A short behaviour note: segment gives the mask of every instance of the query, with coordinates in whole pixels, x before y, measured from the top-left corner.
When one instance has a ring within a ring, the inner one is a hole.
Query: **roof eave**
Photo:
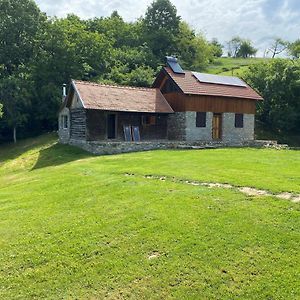
[[[79,91],[76,86],[76,81],[72,79],[71,82],[72,85],[74,89],[78,96],[78,97],[80,100],[83,107],[83,108],[87,108],[86,107],[82,98],[79,92]]]

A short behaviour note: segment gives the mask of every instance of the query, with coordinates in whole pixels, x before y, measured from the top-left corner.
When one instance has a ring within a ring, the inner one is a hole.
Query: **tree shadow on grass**
[[[56,143],[54,142],[57,141],[57,135],[54,133],[49,133],[40,136],[26,139],[18,141],[16,144],[12,143],[0,144],[0,165],[5,162],[9,160],[13,160],[27,152],[37,150],[44,145],[52,143]]]
[[[79,148],[72,146],[59,144],[57,143],[52,145],[47,148],[40,150],[38,158],[32,170],[40,169],[42,168],[61,165],[67,163],[78,160],[94,156],[94,155]]]

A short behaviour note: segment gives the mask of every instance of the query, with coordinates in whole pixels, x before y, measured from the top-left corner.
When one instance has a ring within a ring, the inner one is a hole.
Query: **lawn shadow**
[[[41,136],[32,138],[30,138],[18,141],[16,144],[12,143],[1,144],[0,147],[0,164],[8,160],[12,160],[20,156],[26,152],[31,151],[40,147],[41,147],[47,143],[54,143],[57,139],[57,135],[52,133],[48,134],[45,134]]]
[[[66,145],[56,143],[46,148],[40,150],[38,158],[35,164],[32,169],[33,170],[39,169],[47,167],[56,166],[60,165],[81,159],[87,158],[89,157],[93,157],[93,154],[92,154],[74,146]]]

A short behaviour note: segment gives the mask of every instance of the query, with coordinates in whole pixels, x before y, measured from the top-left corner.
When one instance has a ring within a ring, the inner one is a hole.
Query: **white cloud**
[[[177,7],[179,15],[186,21],[193,26],[196,31],[201,31],[210,39],[214,37],[218,38],[223,43],[229,40],[232,36],[239,35],[242,37],[251,39],[254,43],[256,47],[260,48],[260,55],[268,45],[273,37],[279,37],[289,40],[294,40],[300,37],[300,2],[297,0],[184,0],[173,0],[174,5]],[[36,0],[41,9],[49,15],[55,15],[61,17],[65,16],[69,13],[74,13],[83,18],[109,16],[113,10],[117,10],[124,19],[128,21],[133,21],[143,15],[152,1],[150,0],[114,0],[110,1],[102,0]]]

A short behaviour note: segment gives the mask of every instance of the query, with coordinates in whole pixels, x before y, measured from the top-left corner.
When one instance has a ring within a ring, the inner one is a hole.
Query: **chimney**
[[[67,91],[66,86],[68,85],[64,84],[63,83],[62,91],[63,101],[67,95]]]

